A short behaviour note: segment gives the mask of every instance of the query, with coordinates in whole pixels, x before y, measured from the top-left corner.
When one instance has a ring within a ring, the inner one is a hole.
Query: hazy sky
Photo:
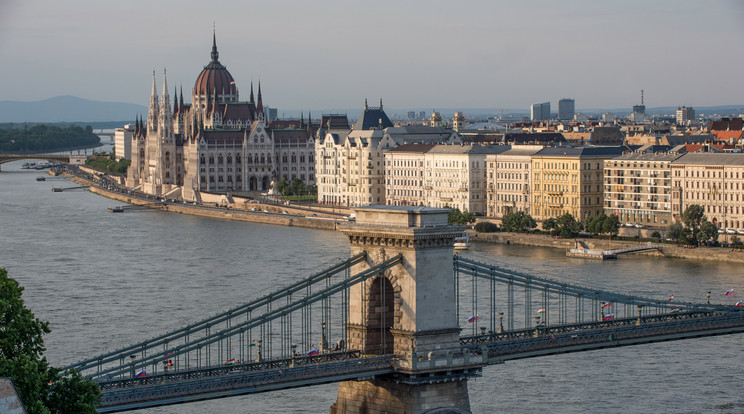
[[[376,105],[382,97],[386,108],[528,108],[531,103],[550,101],[555,109],[560,98],[575,98],[577,109],[629,107],[640,102],[640,90],[644,88],[646,106],[706,106],[744,103],[744,0],[662,0],[408,1],[282,1],[214,1],[0,0],[0,100],[33,101],[66,94],[96,100],[148,104],[153,69],[161,90],[163,68],[167,69],[170,89],[182,85],[187,101],[199,72],[209,62],[214,22],[220,59],[235,78],[243,99],[247,99],[251,80],[261,81],[265,104],[287,110],[323,111],[361,107],[365,98]]]

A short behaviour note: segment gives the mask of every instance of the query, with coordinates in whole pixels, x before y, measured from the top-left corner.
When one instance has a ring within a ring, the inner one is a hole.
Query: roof
[[[744,166],[744,153],[703,153],[697,152],[695,153],[686,153],[674,162],[674,164],[708,165],[737,165]]]
[[[235,130],[202,130],[201,133],[206,142],[210,144],[215,144],[234,145],[242,147],[245,131],[241,129]]]
[[[287,128],[285,129],[272,129],[275,144],[290,144],[292,143],[305,145],[309,140],[309,136],[307,130],[303,129],[293,129]]]
[[[539,142],[549,143],[552,142],[566,142],[565,137],[560,133],[551,132],[547,133],[506,133],[503,139],[505,143],[516,143]]]
[[[393,127],[393,123],[389,119],[381,107],[367,107],[365,102],[365,107],[363,112],[360,117],[353,126],[353,129],[358,130],[383,129],[390,127]]]
[[[215,38],[213,44],[210,63],[206,65],[197,78],[194,88],[194,95],[208,95],[212,96],[216,91],[218,95],[227,94],[237,95],[237,88],[232,76],[226,68],[218,60],[219,55],[217,51]]]
[[[436,144],[423,144],[414,143],[410,144],[403,144],[394,148],[387,150],[387,153],[424,153],[430,150],[436,146]]]
[[[506,151],[511,147],[504,145],[485,146],[481,145],[437,145],[428,152],[432,154],[469,154],[473,155],[482,154],[498,154]]]
[[[547,147],[534,154],[535,157],[559,157],[563,156],[568,157],[585,157],[610,158],[618,156],[624,152],[630,150],[630,148],[626,146],[599,146],[595,147]]]
[[[518,146],[514,146],[509,149],[499,154],[503,156],[531,156],[535,154],[543,148],[521,148]]]
[[[224,121],[231,120],[238,120],[236,119],[252,121],[254,119],[255,109],[255,105],[251,103],[245,102],[241,102],[239,103],[226,103],[224,108],[223,119]]]
[[[673,161],[682,156],[681,154],[667,153],[657,153],[635,152],[631,152],[629,153],[623,154],[617,157],[613,158],[613,160],[640,161],[664,161],[669,162]]]

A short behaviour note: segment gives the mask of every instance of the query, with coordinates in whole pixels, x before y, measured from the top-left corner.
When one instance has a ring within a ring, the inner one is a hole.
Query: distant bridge
[[[70,163],[70,155],[50,154],[4,154],[0,153],[0,164],[15,161],[29,159],[40,159],[52,161],[57,161],[66,163]]]

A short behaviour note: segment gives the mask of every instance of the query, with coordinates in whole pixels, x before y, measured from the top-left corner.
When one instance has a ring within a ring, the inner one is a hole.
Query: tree
[[[573,216],[569,213],[565,213],[557,219],[557,228],[558,234],[563,238],[572,238],[577,236],[582,227],[581,223],[577,222]]]
[[[534,229],[537,225],[535,220],[531,216],[522,211],[512,212],[506,214],[502,219],[502,226],[505,231],[513,231],[520,232],[525,231],[529,229]]]
[[[458,208],[453,208],[448,214],[448,224],[456,224],[465,225],[474,222],[476,219],[474,215],[470,213],[466,210],[461,212]]]
[[[287,195],[289,191],[289,185],[286,179],[287,178],[283,178],[277,183],[276,188],[276,190],[283,196]]]
[[[558,234],[557,230],[558,226],[557,220],[554,218],[549,218],[545,220],[544,220],[542,224],[542,229],[545,231],[549,232],[553,236]]]
[[[679,241],[682,234],[683,228],[682,224],[678,222],[674,222],[667,227],[665,234],[665,238],[677,241]]]
[[[704,243],[710,241],[716,242],[718,238],[718,229],[716,225],[704,219],[699,228],[700,232],[698,239],[701,243]]]
[[[585,226],[587,232],[595,234],[608,234],[610,235],[617,234],[619,226],[619,221],[616,215],[607,215],[603,213],[587,220]]]
[[[686,208],[681,217],[683,222],[686,227],[694,228],[699,227],[702,222],[705,218],[704,210],[701,206],[696,204],[692,204]]]
[[[82,378],[79,373],[72,373],[64,377],[57,376],[59,370],[50,366],[43,354],[44,350],[43,335],[50,332],[48,323],[40,320],[26,307],[22,299],[23,288],[13,279],[8,277],[6,269],[0,268],[0,334],[0,377],[11,377],[29,414],[65,413],[69,412],[84,413],[94,413],[101,394],[97,384]],[[75,402],[71,405],[62,401]]]

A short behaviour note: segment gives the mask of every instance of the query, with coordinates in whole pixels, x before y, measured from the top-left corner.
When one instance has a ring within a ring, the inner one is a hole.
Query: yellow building
[[[569,212],[578,222],[599,215],[604,210],[604,161],[618,156],[629,149],[623,146],[614,146],[610,147],[552,147],[544,148],[532,156],[532,217],[539,221],[557,217]]]

